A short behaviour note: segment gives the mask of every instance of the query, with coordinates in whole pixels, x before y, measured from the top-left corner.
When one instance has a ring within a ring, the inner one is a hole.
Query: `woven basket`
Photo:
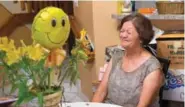
[[[176,2],[162,1],[158,1],[157,3],[156,1],[156,6],[158,10],[158,13],[161,14],[184,14],[184,2]]]
[[[44,97],[44,107],[59,107],[59,103],[61,102],[62,93],[63,92],[60,91],[56,92],[56,93],[45,96]]]

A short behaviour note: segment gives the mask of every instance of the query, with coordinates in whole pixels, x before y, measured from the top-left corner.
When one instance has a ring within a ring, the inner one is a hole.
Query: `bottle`
[[[132,5],[132,12],[135,12],[136,11],[135,6],[135,1],[131,1]]]
[[[122,1],[117,1],[117,11],[118,15],[121,15],[122,13],[122,6],[124,2]]]
[[[131,13],[132,11],[132,4],[131,0],[124,0],[122,6],[122,13],[125,13],[123,14],[127,13]]]
[[[127,0],[121,0],[123,1],[118,1],[117,7],[117,11],[119,15],[121,14],[130,13],[135,11],[135,1]]]

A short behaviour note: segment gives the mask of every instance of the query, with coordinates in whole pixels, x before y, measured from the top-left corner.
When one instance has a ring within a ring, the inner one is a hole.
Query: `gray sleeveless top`
[[[136,107],[139,102],[140,95],[142,90],[143,82],[145,78],[148,74],[161,67],[160,62],[153,56],[152,56],[147,60],[139,67],[132,72],[124,72],[121,67],[122,59],[122,57],[124,53],[124,51],[121,51],[114,53],[112,57],[112,68],[111,72],[109,76],[108,85],[108,93],[105,103],[111,103],[123,106],[124,107]],[[159,97],[157,96],[155,100],[150,106],[151,107],[159,107],[158,101]]]

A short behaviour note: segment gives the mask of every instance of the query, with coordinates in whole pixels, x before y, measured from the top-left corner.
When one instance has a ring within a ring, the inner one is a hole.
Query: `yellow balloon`
[[[63,46],[67,39],[69,35],[70,29],[70,24],[69,19],[67,15],[62,9],[54,7],[47,7],[43,9],[35,16],[32,26],[32,36],[33,40],[34,40],[41,45],[46,48],[49,49],[59,48],[59,47]]]

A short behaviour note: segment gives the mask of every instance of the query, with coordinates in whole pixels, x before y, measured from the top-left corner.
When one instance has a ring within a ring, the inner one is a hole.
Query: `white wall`
[[[14,1],[0,1],[0,5],[1,4],[9,11],[13,14],[16,13],[26,13],[26,10],[22,11],[24,10],[21,10],[20,6],[20,2],[14,3],[12,2]],[[26,24],[26,25],[30,30],[31,28],[31,24]]]
[[[14,1],[0,1],[0,3],[4,5],[11,13],[24,13],[27,11],[22,11],[20,7],[20,2],[14,3],[12,2]]]

